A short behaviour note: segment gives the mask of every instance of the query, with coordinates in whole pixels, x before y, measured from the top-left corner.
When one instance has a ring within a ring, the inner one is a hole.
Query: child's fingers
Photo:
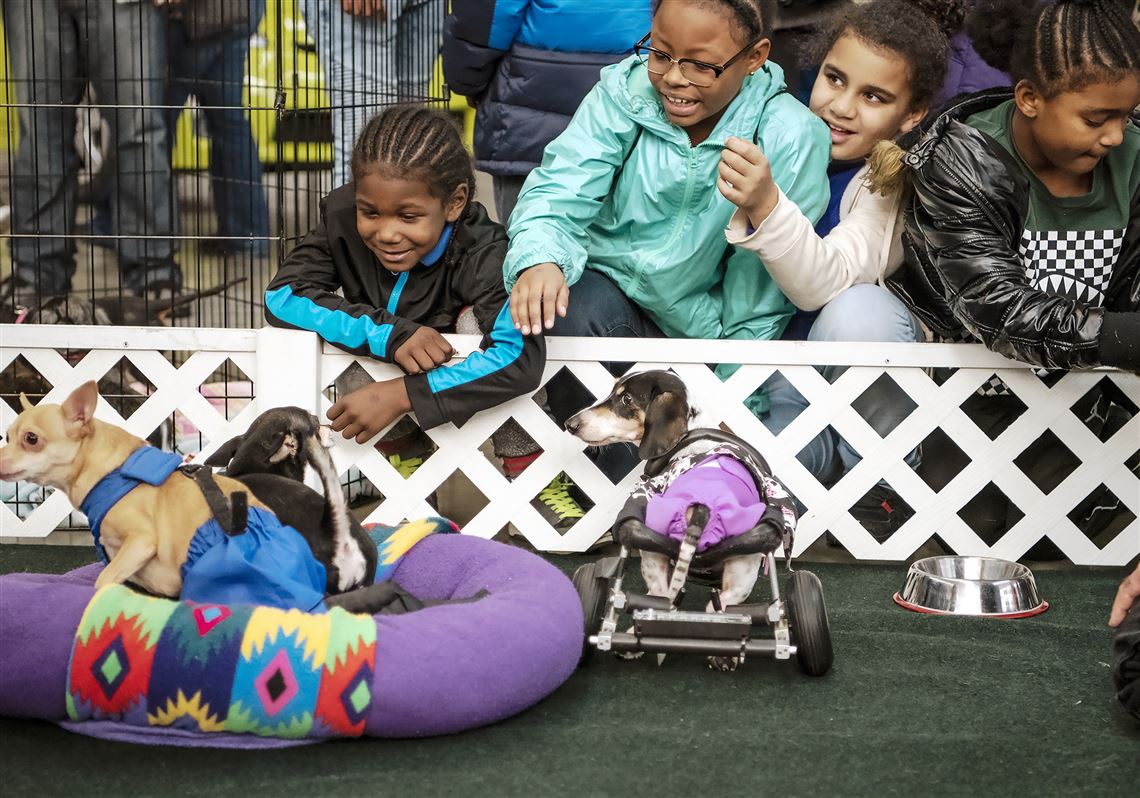
[[[358,423],[354,423],[345,428],[341,433],[343,438],[347,440],[356,438],[360,433],[362,429],[362,425]]]
[[[418,371],[429,371],[434,368],[436,364],[430,352],[426,349],[417,349],[412,354]]]
[[[726,150],[722,152],[721,165],[729,167],[742,175],[757,173],[757,165],[750,162],[746,159],[735,153]]]
[[[331,420],[335,421],[343,413],[344,409],[343,403],[340,401],[336,401],[326,412],[326,417]],[[332,428],[336,429],[335,424]]]
[[[363,445],[367,443],[371,438],[375,436],[376,432],[371,429],[366,429],[355,436],[356,442]]]
[[[569,299],[569,287],[564,280],[558,292],[557,299],[557,311],[560,316],[564,317],[567,315]]]
[[[756,144],[737,137],[730,137],[725,142],[725,150],[741,157],[751,164],[759,165],[767,163],[767,159],[763,152]]]
[[[1110,612],[1109,625],[1115,628],[1123,621],[1128,611],[1140,596],[1140,565],[1121,584],[1116,595]]]
[[[521,283],[517,283],[512,290],[509,304],[512,321],[516,330],[521,330],[523,317],[522,309],[525,307],[525,300],[521,297],[523,296]]]
[[[524,322],[522,333],[538,335],[542,333],[542,310],[543,290],[533,290],[530,294],[527,304],[527,316]]]
[[[744,196],[742,192],[737,189],[722,177],[718,177],[717,184],[718,189],[725,198],[730,202],[739,207],[744,200]]]

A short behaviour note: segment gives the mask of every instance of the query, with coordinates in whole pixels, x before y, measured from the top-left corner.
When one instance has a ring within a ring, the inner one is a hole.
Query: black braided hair
[[[385,176],[422,180],[434,197],[446,202],[460,184],[467,184],[469,200],[475,194],[475,178],[471,158],[463,144],[458,127],[449,116],[440,111],[416,105],[399,105],[385,109],[371,118],[355,142],[351,162],[352,176],[356,179],[372,169],[380,169]]]
[[[463,144],[458,127],[445,112],[414,105],[398,105],[385,109],[371,118],[355,142],[351,162],[351,169],[354,181],[371,169],[378,169],[384,177],[424,181],[432,195],[446,204],[460,184],[468,186],[468,200],[456,224],[461,226],[471,210],[476,184],[471,157]],[[452,235],[441,257],[442,263],[449,264],[454,260],[456,236]]]
[[[981,0],[968,17],[966,27],[978,52],[988,64],[1009,73],[1014,84],[1026,80],[1048,98],[1064,91],[1074,91],[1101,80],[1114,80],[1140,71],[1140,31],[1133,24],[1128,0],[1051,0],[1042,4],[1037,0]]]
[[[740,42],[742,46],[768,33],[769,16],[762,9],[762,4],[766,0],[696,0],[700,5],[725,11],[730,15],[733,23],[730,29],[734,39]]]
[[[945,81],[950,40],[961,28],[966,13],[963,0],[874,0],[867,4],[852,7],[836,17],[816,49],[817,62],[822,60],[838,39],[845,35],[852,35],[873,48],[888,51],[901,57],[909,66],[910,110],[928,108]]]

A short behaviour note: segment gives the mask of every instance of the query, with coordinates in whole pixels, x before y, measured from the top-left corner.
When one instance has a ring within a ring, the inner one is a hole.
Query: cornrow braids
[[[1038,5],[1037,0],[982,0],[969,15],[966,26],[977,51],[990,65],[1008,72],[1014,83],[1026,80],[1046,97],[1079,89],[1099,80],[1110,80],[1140,71],[1140,32],[1133,23],[1127,0],[1054,0]]]
[[[468,186],[469,204],[475,193],[475,178],[471,158],[463,144],[457,125],[443,112],[416,105],[399,105],[388,108],[372,117],[358,137],[352,153],[351,170],[355,180],[372,168],[379,168],[387,176],[422,180],[434,197],[446,202],[461,183]]]
[[[729,13],[735,23],[732,28],[733,38],[739,41],[743,45],[768,33],[768,15],[763,12],[761,4],[765,0],[699,0],[705,7],[714,7]]]
[[[851,35],[873,48],[889,51],[903,59],[908,65],[908,81],[911,93],[909,110],[928,108],[944,83],[949,55],[949,40],[960,29],[966,13],[962,0],[874,0],[869,3],[853,7],[845,13],[838,15],[819,42],[816,52],[817,64],[843,35]]]

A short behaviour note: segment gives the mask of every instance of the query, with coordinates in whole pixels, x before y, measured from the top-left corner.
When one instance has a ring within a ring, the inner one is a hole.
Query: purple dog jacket
[[[697,550],[701,552],[729,537],[737,536],[748,532],[758,524],[766,509],[752,475],[747,467],[731,456],[716,454],[701,461],[694,467],[678,475],[661,494],[650,497],[646,507],[645,526],[654,531],[680,541],[684,538],[687,509],[694,504],[706,505],[709,510],[709,520],[698,541]]]

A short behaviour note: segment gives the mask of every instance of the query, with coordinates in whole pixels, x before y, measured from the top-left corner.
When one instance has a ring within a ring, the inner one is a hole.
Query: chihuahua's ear
[[[205,465],[213,467],[223,467],[229,464],[240,446],[244,440],[245,435],[239,435],[225,442],[212,454],[204,461]]]
[[[98,401],[98,384],[93,380],[84,383],[73,391],[63,403],[62,410],[67,421],[76,425],[85,425],[93,419]]]
[[[19,395],[19,399],[22,411],[26,411],[31,409],[35,406],[27,398],[25,393],[21,392]]]
[[[644,460],[649,460],[664,453],[680,440],[688,428],[688,407],[684,394],[679,392],[664,391],[656,394],[651,400],[643,421],[643,436],[639,448],[639,457]]]

